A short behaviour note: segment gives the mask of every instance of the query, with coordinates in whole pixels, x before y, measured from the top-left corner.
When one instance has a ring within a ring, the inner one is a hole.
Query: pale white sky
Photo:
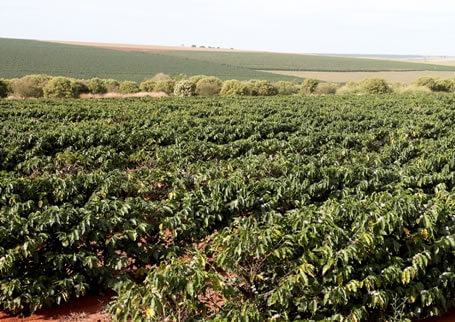
[[[70,40],[163,45],[200,45],[289,52],[316,53],[413,54],[455,56],[455,1],[451,0],[291,0],[229,0],[224,1],[208,0],[70,0],[0,0],[0,37],[25,38],[48,40]]]

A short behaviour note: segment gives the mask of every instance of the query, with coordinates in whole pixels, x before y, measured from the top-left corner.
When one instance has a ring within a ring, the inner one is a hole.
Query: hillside
[[[455,66],[449,66],[417,63],[389,60],[370,59],[311,55],[274,53],[262,52],[220,52],[198,51],[171,51],[163,53],[170,56],[193,59],[210,63],[221,63],[258,70],[276,70],[299,71],[325,71],[340,72],[363,71],[455,71]]]
[[[179,57],[160,53],[138,52],[130,52],[83,46],[61,44],[31,40],[24,40],[0,38],[0,77],[8,78],[19,77],[29,74],[44,74],[66,76],[78,78],[89,78],[93,77],[112,78],[120,80],[130,80],[141,81],[145,78],[151,77],[157,73],[162,72],[173,75],[184,73],[188,75],[204,74],[216,76],[225,79],[238,79],[243,80],[255,78],[267,79],[272,81],[286,79],[296,79],[296,77],[270,74],[241,67],[212,62],[201,61],[187,57]]]
[[[39,73],[84,78],[98,77],[140,81],[160,72],[175,75],[182,73],[189,75],[203,74],[216,76],[222,79],[236,79],[243,80],[256,78],[272,80],[270,81],[301,79],[299,76],[268,73],[264,71],[409,71],[455,71],[455,66],[450,66],[412,63],[388,60],[383,60],[292,54],[261,52],[224,51],[210,49],[204,50],[192,50],[172,49],[165,47],[159,50],[152,46],[137,46],[133,45],[115,47],[110,44],[100,44],[96,46],[92,44],[78,45],[39,41],[0,38],[0,77],[10,78]]]

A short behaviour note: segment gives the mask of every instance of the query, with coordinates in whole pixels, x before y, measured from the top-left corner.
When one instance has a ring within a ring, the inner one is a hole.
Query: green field
[[[172,56],[193,59],[210,63],[217,63],[244,67],[256,70],[277,70],[300,71],[336,71],[340,72],[361,71],[418,71],[422,70],[431,71],[455,71],[455,66],[448,66],[386,60],[368,59],[311,55],[270,53],[242,52],[220,52],[198,51],[170,51],[165,54]]]
[[[175,75],[182,73],[189,75],[203,74],[220,77],[222,79],[235,79],[244,80],[256,78],[274,81],[279,80],[291,80],[300,78],[280,75],[276,75],[252,70],[247,68],[217,63],[211,63],[185,57],[177,57],[170,55],[136,52],[128,52],[83,46],[68,45],[30,40],[20,40],[0,38],[0,77],[7,78],[19,77],[30,74],[46,74],[58,76],[65,76],[84,79],[93,77],[112,78],[119,80],[129,80],[140,81],[151,77],[160,72]]]
[[[296,76],[291,76],[262,72],[259,70],[290,71],[417,71],[421,70],[436,71],[455,71],[455,66],[449,66],[400,62],[388,60],[379,60],[308,55],[250,52],[231,52],[178,50],[145,52],[135,51],[125,51],[84,46],[71,45],[37,41],[0,38],[0,77],[7,78],[19,77],[29,74],[44,74],[82,78],[97,77],[141,81],[160,72],[175,75],[183,73],[189,76],[199,74],[215,76],[225,79],[266,79],[271,81],[284,80],[302,80]]]
[[[57,305],[85,294],[97,294],[112,287],[117,294],[108,310],[119,321],[295,321],[402,321],[438,315],[450,308],[455,297],[455,95],[429,94],[421,96],[392,95],[303,97],[186,98],[95,100],[0,100],[0,310],[26,314],[41,307]]]

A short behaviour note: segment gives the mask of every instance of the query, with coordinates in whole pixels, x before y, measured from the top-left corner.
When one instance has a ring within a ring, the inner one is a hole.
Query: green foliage
[[[90,92],[90,91],[85,80],[78,80],[72,79],[74,80],[71,80],[72,91],[73,93],[73,97],[77,98],[78,97],[82,94],[85,94]]]
[[[151,80],[146,80],[142,82],[139,87],[141,91],[146,92],[154,92],[156,87],[157,81]]]
[[[174,93],[175,96],[194,96],[196,93],[196,85],[193,81],[189,80],[183,80],[179,81],[175,84]]]
[[[169,95],[173,93],[174,92],[175,82],[174,80],[165,80],[163,81],[157,81],[155,85],[154,90],[156,92],[163,92]]]
[[[436,80],[435,85],[433,91],[442,92],[455,92],[455,79],[443,79],[441,80]]]
[[[114,286],[117,293],[109,309],[116,320],[249,320],[256,321],[283,320],[388,321],[424,318],[444,313],[455,296],[455,219],[455,147],[453,94],[431,94],[423,96],[385,95],[349,96],[237,97],[98,100],[1,100],[0,110],[0,310],[26,314],[46,305],[55,305],[85,294]]]
[[[0,79],[0,98],[4,98],[8,96],[8,84],[6,80]]]
[[[19,79],[17,78],[11,78],[13,79],[9,79],[3,80],[6,82],[7,86],[7,90],[9,95],[12,94],[14,94],[14,89],[13,87],[14,83]]]
[[[23,98],[39,98],[44,96],[43,89],[52,77],[45,75],[28,75],[14,81],[11,85],[13,94]]]
[[[336,85],[338,84],[330,83],[319,83],[314,91],[314,94],[321,95],[331,95],[336,94],[338,86]]]
[[[313,94],[317,87],[319,83],[320,82],[314,79],[306,79],[302,82],[301,86],[300,91],[302,94]]]
[[[360,88],[364,93],[369,94],[384,94],[391,93],[392,91],[390,87],[385,80],[377,78],[373,79],[366,79],[360,82],[359,83]]]
[[[455,79],[437,79],[429,77],[423,77],[418,79],[415,83],[418,86],[422,86],[426,87],[432,91],[435,92],[455,92]]]
[[[118,93],[119,91],[120,82],[114,79],[104,79],[103,82],[107,92],[112,93]]]
[[[249,93],[249,94],[253,96],[270,96],[277,95],[278,91],[276,87],[274,87],[272,83],[266,80],[251,80],[247,82]]]
[[[224,82],[220,92],[221,97],[222,96],[242,96],[249,95],[249,90],[247,85],[243,82],[236,80],[228,80]]]
[[[93,78],[88,81],[88,88],[91,94],[103,94],[107,92],[107,90],[105,84],[103,80],[99,78]]]
[[[43,90],[44,94],[44,97],[49,98],[69,98],[76,97],[76,92],[73,88],[71,80],[67,78],[61,77],[54,77],[47,83]]]
[[[140,90],[136,82],[132,81],[124,81],[120,83],[119,88],[120,93],[126,94],[130,94],[139,92]]]
[[[223,83],[219,78],[213,77],[205,77],[199,79],[196,84],[196,94],[202,96],[212,96],[217,95],[220,93]]]
[[[430,77],[422,77],[418,79],[417,79],[415,83],[417,86],[421,86],[426,87],[432,90],[434,90],[436,82],[434,78]]]
[[[278,92],[278,95],[290,95],[297,94],[299,90],[298,86],[294,83],[289,81],[279,81],[274,84],[274,85]]]
[[[204,78],[206,78],[209,76],[205,75],[195,75],[188,78],[188,79],[196,84],[197,84],[198,81]]]

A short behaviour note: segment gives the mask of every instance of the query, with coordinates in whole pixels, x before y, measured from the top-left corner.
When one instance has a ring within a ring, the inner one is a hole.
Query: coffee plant
[[[160,99],[46,100],[0,101],[0,309],[12,314],[27,315],[43,307],[62,304],[74,298],[111,289],[117,292],[108,308],[114,320],[127,321],[263,321],[267,320],[346,321],[394,321],[439,316],[455,304],[455,97],[451,94],[411,95],[169,98]]]

